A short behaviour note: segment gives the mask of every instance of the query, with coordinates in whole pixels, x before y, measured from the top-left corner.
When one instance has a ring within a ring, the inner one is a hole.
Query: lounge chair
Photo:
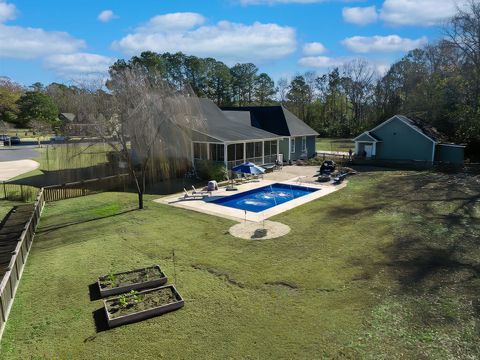
[[[198,191],[192,184],[192,193],[193,195],[202,196],[209,196],[211,195],[211,191]]]
[[[208,196],[207,194],[195,194],[192,190],[192,194],[189,194],[187,190],[184,187],[184,195],[183,199],[202,199]]]
[[[345,178],[346,178],[348,174],[346,173],[339,175],[333,179],[333,184],[337,185],[338,184],[342,183]]]
[[[263,180],[263,174],[254,174],[252,177],[252,181],[255,182],[260,182],[261,180],[262,178]]]
[[[234,180],[235,184],[240,184],[244,182],[244,177],[243,179],[242,175],[238,174],[235,174],[235,178]]]

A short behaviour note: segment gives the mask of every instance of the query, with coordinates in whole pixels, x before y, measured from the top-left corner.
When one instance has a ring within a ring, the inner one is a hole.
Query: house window
[[[203,160],[207,159],[207,144],[205,143],[194,143],[194,159]]]
[[[290,148],[291,146],[290,151],[291,153],[295,153],[295,138],[291,138],[290,141]]]
[[[302,152],[307,152],[306,137],[305,135],[303,138],[302,136],[302,144],[301,142],[302,148],[301,146]]]

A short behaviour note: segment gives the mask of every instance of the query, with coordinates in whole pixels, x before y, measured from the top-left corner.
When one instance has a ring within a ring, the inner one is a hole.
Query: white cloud
[[[286,4],[305,4],[320,3],[328,1],[329,0],[239,0],[241,5],[265,5]]]
[[[299,59],[298,64],[304,67],[313,69],[322,70],[326,70],[331,69],[337,67],[341,68],[342,67],[350,62],[359,60],[358,58],[350,57],[341,57],[333,58],[335,57],[315,56],[305,57]],[[391,62],[387,61],[365,59],[376,71],[379,75],[383,75],[387,72],[391,65]]]
[[[7,26],[0,23],[0,57],[8,58],[27,59],[35,58],[57,53],[70,53],[75,52],[86,46],[85,41],[74,38],[66,32],[52,32],[37,28],[31,28],[15,26]]]
[[[97,19],[102,22],[108,22],[116,18],[118,18],[118,16],[114,14],[115,13],[111,10],[104,10],[98,15]]]
[[[88,53],[75,53],[71,54],[53,55],[45,58],[44,63],[45,67],[67,78],[73,78],[84,75],[86,76],[94,74],[106,74],[110,65],[115,61],[114,59],[100,55]]]
[[[0,0],[0,23],[8,20],[12,20],[15,19],[17,11],[15,5],[13,4],[7,3],[6,1]]]
[[[324,45],[318,42],[310,42],[312,43],[308,43],[304,44],[303,49],[303,53],[306,55],[319,55],[325,53],[327,50]]]
[[[440,24],[453,16],[457,10],[457,6],[463,6],[470,0],[385,0],[380,13],[380,18],[385,22],[391,25],[412,25],[431,26]]]
[[[201,14],[188,12],[182,13],[173,13],[161,15],[158,15],[150,19],[145,25],[138,28],[137,31],[140,32],[157,32],[174,31],[187,30],[201,25],[205,23],[205,18]]]
[[[346,57],[341,57],[337,58],[322,56],[309,56],[307,57],[303,57],[299,59],[298,64],[305,67],[312,68],[324,69],[342,66],[344,64],[352,60],[352,58]]]
[[[149,50],[159,52],[181,52],[198,56],[209,56],[217,58],[229,63],[246,61],[253,62],[262,62],[282,58],[294,52],[296,48],[296,37],[294,28],[285,27],[275,24],[265,24],[257,22],[250,25],[221,21],[211,26],[204,25],[205,19],[200,14],[190,13],[176,13],[156,16],[144,25],[140,26],[132,33],[117,41],[113,42],[112,48],[129,55],[137,54],[142,51]]]
[[[383,52],[405,52],[425,45],[428,41],[426,37],[423,37],[416,39],[403,38],[397,35],[389,35],[387,36],[374,36],[370,37],[356,36],[344,39],[342,42],[348,49],[356,53]]]
[[[345,22],[351,23],[359,25],[366,25],[377,21],[378,17],[377,11],[375,6],[371,6],[367,7],[343,7],[342,12],[343,18]]]

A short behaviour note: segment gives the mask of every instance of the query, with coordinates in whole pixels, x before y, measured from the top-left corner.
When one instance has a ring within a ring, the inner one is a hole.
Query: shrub
[[[212,180],[221,181],[226,180],[228,175],[226,168],[224,164],[216,163],[206,160],[198,160],[196,163],[196,168],[197,174],[201,179],[206,180]]]

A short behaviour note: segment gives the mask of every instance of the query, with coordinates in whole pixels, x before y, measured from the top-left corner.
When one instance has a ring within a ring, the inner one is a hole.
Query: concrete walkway
[[[31,160],[18,160],[16,161],[6,161],[0,162],[0,181],[6,181],[19,175],[29,172],[38,168],[40,164],[38,162]]]

